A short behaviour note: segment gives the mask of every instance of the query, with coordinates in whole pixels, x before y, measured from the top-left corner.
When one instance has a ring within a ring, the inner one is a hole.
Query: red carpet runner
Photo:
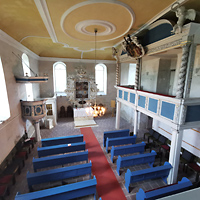
[[[97,180],[97,190],[99,197],[100,197],[104,200],[126,200],[126,198],[109,164],[100,146],[98,141],[95,136],[91,128],[87,128],[80,128],[81,132],[84,136],[84,140],[86,143],[86,149],[88,149],[88,156],[90,161],[91,159],[92,163],[92,172],[95,176]]]

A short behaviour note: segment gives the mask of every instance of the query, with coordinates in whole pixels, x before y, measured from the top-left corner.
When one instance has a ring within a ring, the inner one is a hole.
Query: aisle
[[[97,179],[97,190],[99,197],[102,197],[102,200],[112,200],[110,199],[119,200],[126,200],[126,198],[122,190],[120,185],[117,180],[114,173],[111,168],[94,134],[91,128],[89,127],[87,128],[80,128],[81,132],[84,136],[84,140],[86,143],[86,149],[88,149],[89,155],[88,154],[89,160],[93,161],[92,162],[92,171],[93,175],[95,175]]]

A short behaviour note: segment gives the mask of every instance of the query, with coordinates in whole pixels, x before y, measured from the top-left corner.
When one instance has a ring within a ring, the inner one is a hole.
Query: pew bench
[[[33,190],[32,186],[38,184],[56,181],[58,181],[83,175],[90,174],[90,180],[91,178],[91,170],[92,164],[90,160],[90,163],[88,163],[77,165],[66,167],[49,170],[41,171],[42,172],[30,173],[28,171],[27,176],[27,181],[29,189],[29,191],[33,191]]]
[[[113,146],[121,145],[130,144],[135,144],[136,140],[136,136],[135,135],[133,136],[122,137],[114,138],[107,138],[106,143],[106,151],[108,154],[108,147]]]
[[[153,149],[151,152],[152,153],[141,154],[137,155],[129,156],[124,157],[118,156],[117,162],[117,166],[116,170],[119,175],[120,175],[120,168],[125,167],[134,166],[132,165],[137,165],[141,164],[148,163],[150,167],[153,167],[153,164],[155,160],[155,158],[157,154]]]
[[[124,129],[122,130],[117,130],[104,132],[103,138],[103,142],[104,148],[106,146],[106,142],[107,138],[111,138],[124,137],[129,136],[129,134],[130,130],[128,129]]]
[[[84,142],[74,143],[70,144],[58,145],[43,147],[38,147],[37,149],[38,153],[38,157],[51,156],[49,155],[61,154],[77,151],[85,151],[85,140]]]
[[[182,192],[188,189],[193,185],[190,180],[185,177],[183,177],[181,181],[180,181],[176,184],[167,185],[163,187],[154,189],[149,191],[144,191],[144,190],[140,188],[138,192],[136,194],[136,200],[150,200],[154,199],[161,198],[171,195],[181,192]]]
[[[162,178],[165,183],[167,183],[167,178],[169,174],[170,170],[172,167],[170,163],[166,162],[165,162],[163,166],[154,167],[142,170],[135,171],[131,172],[130,169],[128,169],[125,175],[125,186],[128,192],[129,192],[129,187],[131,183],[133,183],[150,179],[161,178]]]
[[[80,142],[83,142],[83,136],[82,134],[80,135],[75,135],[69,136],[59,137],[49,138],[41,139],[41,141],[42,147],[51,146],[64,144],[68,144]]]
[[[39,158],[33,158],[33,167],[35,173],[38,169],[39,169],[51,167],[59,165],[62,165],[77,162],[84,161],[88,162],[88,150],[81,152],[73,153],[61,155],[52,156]]]
[[[92,179],[79,182],[61,186],[43,190],[38,191],[24,194],[17,193],[16,197],[15,195],[15,200],[39,200],[61,200],[72,199],[81,197],[89,195],[94,195],[94,199],[96,200],[97,196],[96,188],[97,182],[95,177],[95,175],[93,179]]]
[[[138,152],[139,153],[144,153],[145,149],[145,145],[147,145],[143,142],[139,144],[128,145],[126,146],[122,146],[116,147],[112,146],[111,151],[111,160],[113,163],[114,156],[129,154],[136,153]]]

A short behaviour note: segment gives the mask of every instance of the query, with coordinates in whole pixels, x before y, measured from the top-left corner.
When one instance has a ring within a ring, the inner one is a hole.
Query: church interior
[[[102,200],[132,200],[155,199],[172,200],[199,199],[200,189],[200,89],[200,0],[194,0],[133,0],[58,0],[0,0],[0,167],[0,200],[59,199]]]

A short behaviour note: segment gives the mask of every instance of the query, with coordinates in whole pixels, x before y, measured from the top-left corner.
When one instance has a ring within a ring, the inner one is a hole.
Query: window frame
[[[100,66],[103,68],[103,91],[99,91],[98,90],[97,95],[107,95],[107,66],[105,64],[101,63],[100,63],[96,65],[95,68],[95,83],[96,81],[96,72],[97,74],[96,69],[99,65]],[[98,86],[97,87],[98,89]]]
[[[57,96],[67,96],[67,94],[63,91],[64,92],[60,91],[56,91],[56,66],[61,64],[61,66],[62,64],[64,68],[65,66],[65,74],[66,72],[65,79],[65,89],[67,89],[67,67],[65,63],[61,61],[57,61],[59,62],[55,62],[53,65],[53,78],[54,90],[54,94]]]
[[[3,107],[3,112],[0,112],[5,114],[6,111],[6,115],[2,116],[0,116],[0,124],[1,124],[7,120],[11,117],[10,106],[9,102],[7,89],[5,76],[2,60],[0,55],[0,78],[1,76],[0,85],[2,91],[1,92],[1,104]],[[3,99],[4,99],[3,102],[2,99]],[[6,102],[6,106],[5,104]]]

